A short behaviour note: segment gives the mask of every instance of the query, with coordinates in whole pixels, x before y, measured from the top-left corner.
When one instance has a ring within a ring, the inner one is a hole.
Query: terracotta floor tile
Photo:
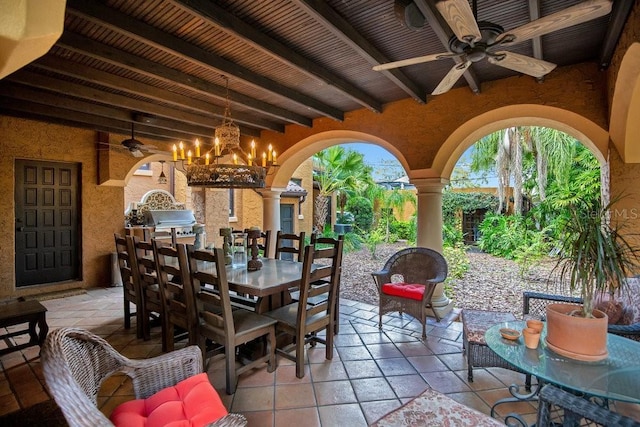
[[[310,383],[304,383],[302,384],[291,384],[277,385],[275,388],[275,410],[317,406],[313,385]]]
[[[441,371],[437,372],[431,372],[421,373],[422,376],[432,388],[443,393],[464,392],[472,391],[471,390],[468,385],[457,376],[454,372],[448,371]]]
[[[389,343],[375,344],[367,344],[367,348],[371,354],[374,359],[393,358],[403,357],[403,355],[393,343]]]
[[[312,407],[310,408],[284,409],[275,412],[275,427],[287,427],[291,426],[304,425],[304,427],[321,427],[319,412],[317,407]],[[254,424],[249,423],[250,427],[254,427]]]
[[[274,409],[275,399],[274,387],[260,387],[238,388],[235,393],[231,409],[232,412],[240,412],[240,413],[252,411],[270,411]]]
[[[333,361],[332,363],[314,364],[310,364],[311,377],[314,383],[316,382],[331,381],[343,380],[349,378],[343,364],[339,361]]]
[[[362,361],[347,361],[343,362],[344,366],[349,378],[353,379],[360,378],[377,377],[381,377],[382,373],[375,362],[376,361],[370,360],[364,360]]]
[[[371,424],[379,419],[388,413],[402,406],[402,403],[397,399],[391,399],[389,400],[376,401],[368,402],[361,402],[361,407],[365,417],[368,424]]]
[[[273,411],[256,411],[252,412],[243,412],[242,415],[244,415],[247,420],[247,425],[253,427],[274,427],[275,425],[274,417],[276,413]]]
[[[412,375],[388,376],[386,378],[397,396],[400,398],[408,397],[412,398],[418,395],[430,387],[420,374],[414,374]]]
[[[385,378],[380,377],[378,378],[367,378],[352,380],[352,385],[359,402],[392,399],[397,397],[393,390]]]
[[[448,368],[437,356],[433,355],[427,355],[425,356],[418,356],[408,357],[407,359],[414,367],[418,372],[432,372],[448,370]]]
[[[357,401],[355,394],[350,381],[345,380],[341,381],[318,382],[314,384],[315,393],[318,406],[352,403],[356,403]]]
[[[338,348],[338,352],[342,361],[365,360],[369,360],[373,359],[371,354],[364,345],[360,344],[359,346],[353,347],[342,347]]]
[[[336,426],[363,427],[367,426],[367,421],[359,405],[357,404],[346,404],[342,405],[323,406],[318,408],[319,413],[322,426]]]
[[[402,343],[396,344],[398,348],[403,354],[406,357],[419,356],[430,355],[434,353],[422,342],[418,341],[419,342],[412,342]]]

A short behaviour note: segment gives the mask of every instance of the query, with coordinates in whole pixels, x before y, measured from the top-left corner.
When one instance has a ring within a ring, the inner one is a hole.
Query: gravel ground
[[[547,283],[554,264],[550,261],[542,263],[523,276],[520,272],[520,267],[515,262],[496,257],[471,249],[467,254],[470,264],[469,269],[465,275],[452,283],[453,293],[450,297],[454,300],[456,308],[471,308],[511,312],[518,316],[522,313],[522,291],[531,290],[550,293],[565,293],[555,285]],[[378,306],[378,293],[370,273],[380,270],[390,255],[407,246],[400,244],[386,244],[378,246],[375,259],[365,247],[357,252],[345,253],[343,259],[343,270],[341,280],[341,297]]]

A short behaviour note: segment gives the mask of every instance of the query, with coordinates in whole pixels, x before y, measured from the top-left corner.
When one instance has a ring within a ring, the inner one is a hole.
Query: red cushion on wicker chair
[[[424,293],[425,289],[425,285],[421,285],[402,283],[388,283],[382,285],[382,292],[388,295],[392,295],[416,300],[422,300]]]
[[[147,398],[126,402],[116,407],[111,415],[110,420],[117,426],[133,427],[142,426],[148,427],[153,426],[188,427],[204,426],[228,414],[219,396],[209,381],[206,373],[201,373],[180,382],[174,386],[166,388]]]

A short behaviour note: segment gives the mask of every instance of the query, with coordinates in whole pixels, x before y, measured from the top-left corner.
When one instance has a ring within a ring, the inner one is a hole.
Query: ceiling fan
[[[143,152],[147,152],[156,153],[166,154],[167,153],[156,150],[157,147],[150,145],[144,145],[140,140],[135,139],[134,132],[134,124],[132,121],[131,126],[131,138],[126,139],[122,141],[119,145],[115,144],[111,144],[103,142],[99,142],[99,144],[112,146],[118,148],[122,148],[128,150],[132,156],[139,158],[144,156]]]
[[[444,93],[451,89],[472,63],[487,59],[490,63],[538,78],[545,76],[555,68],[557,64],[504,50],[503,48],[568,27],[592,20],[610,13],[612,6],[612,0],[589,0],[536,20],[506,32],[500,25],[484,21],[475,21],[476,0],[473,0],[473,10],[468,0],[441,0],[436,3],[436,8],[451,28],[454,35],[449,41],[448,52],[417,57],[374,66],[373,70],[378,71],[449,58],[460,58],[462,62],[457,63],[447,74],[431,94],[436,95]]]

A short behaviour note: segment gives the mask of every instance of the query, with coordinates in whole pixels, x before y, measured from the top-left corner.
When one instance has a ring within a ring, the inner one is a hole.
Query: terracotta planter
[[[605,313],[594,309],[594,318],[586,318],[575,316],[570,316],[569,313],[576,310],[576,306],[567,304],[550,304],[546,307],[547,319],[547,332],[546,341],[549,348],[559,354],[573,359],[587,361],[596,361],[604,359],[608,356],[607,347],[607,335],[608,319]]]

